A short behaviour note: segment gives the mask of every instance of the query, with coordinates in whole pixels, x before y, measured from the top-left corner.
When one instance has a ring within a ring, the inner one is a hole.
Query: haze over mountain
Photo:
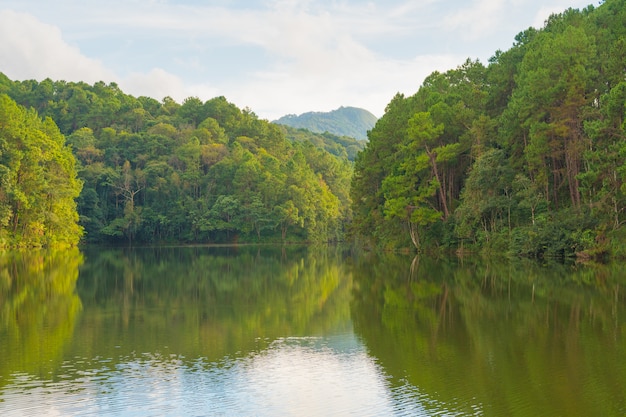
[[[347,136],[361,140],[367,140],[367,132],[373,128],[376,123],[377,119],[372,113],[364,109],[353,107],[342,107],[329,112],[309,112],[299,115],[289,114],[272,122],[297,128],[304,128],[316,133],[323,133],[327,132],[341,136]]]

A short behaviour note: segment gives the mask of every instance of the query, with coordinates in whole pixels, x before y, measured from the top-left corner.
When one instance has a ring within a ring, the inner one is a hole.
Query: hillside
[[[315,133],[323,133],[328,132],[335,135],[342,136],[346,136],[361,140],[367,140],[367,132],[373,128],[376,123],[377,119],[373,114],[366,110],[353,107],[341,107],[337,109],[329,112],[309,112],[299,115],[286,115],[275,121],[273,123],[290,126],[296,128],[302,128],[307,129]]]
[[[71,172],[75,160],[80,194],[76,200],[79,221],[88,242],[181,242],[200,243],[243,242],[324,242],[342,239],[344,227],[350,217],[349,188],[353,165],[345,158],[346,151],[338,148],[338,157],[315,145],[313,141],[287,139],[282,127],[260,119],[248,109],[241,110],[221,96],[205,101],[190,96],[181,104],[168,97],[162,101],[125,94],[116,84],[72,82],[45,80],[12,81],[0,73],[0,247],[3,241],[29,245],[18,233],[47,237],[49,227],[59,235],[72,206],[60,197],[77,195],[76,187],[69,190],[58,185],[67,183],[61,168]],[[31,135],[15,114],[21,115],[34,128]],[[52,147],[52,140],[59,143],[58,149]],[[55,208],[57,193],[61,203]],[[23,143],[15,140],[24,134]],[[16,123],[5,125],[5,119]],[[43,210],[29,210],[35,206]]]
[[[352,137],[346,136],[339,136],[328,132],[322,133],[315,133],[307,129],[301,128],[296,128],[285,125],[280,125],[280,128],[288,139],[295,142],[309,142],[319,148],[323,149],[332,154],[338,157],[347,159],[350,161],[354,161],[361,150],[363,150],[367,142],[363,140],[358,140]]]
[[[541,29],[529,28],[518,34],[508,51],[496,51],[487,66],[469,59],[458,68],[430,74],[415,94],[408,97],[399,94],[387,105],[385,113],[370,132],[367,147],[357,157],[351,193],[356,234],[371,245],[390,248],[414,246],[419,250],[442,248],[481,251],[539,257],[576,257],[626,256],[626,105],[625,63],[626,59],[626,0],[606,0],[597,7],[589,6],[583,10],[571,9],[551,16]]]

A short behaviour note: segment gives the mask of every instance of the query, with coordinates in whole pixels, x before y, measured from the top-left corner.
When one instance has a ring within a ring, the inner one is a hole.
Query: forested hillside
[[[77,200],[80,223],[84,229],[86,242],[180,242],[333,241],[341,238],[344,226],[350,218],[349,188],[353,165],[345,158],[336,157],[308,141],[291,142],[280,127],[260,119],[248,109],[241,110],[221,96],[204,102],[192,96],[180,104],[169,98],[160,101],[145,97],[136,98],[124,93],[113,83],[99,82],[93,85],[53,80],[13,82],[0,73],[0,93],[6,93],[22,106],[34,109],[28,114],[52,118],[64,135],[76,158],[78,176],[84,185]]]
[[[366,141],[358,140],[348,136],[338,136],[329,132],[321,133],[315,133],[303,128],[295,128],[285,125],[280,125],[281,129],[287,138],[296,142],[311,142],[317,147],[324,149],[330,153],[341,158],[346,158],[351,161],[355,160],[358,153],[365,148]]]
[[[327,132],[339,136],[346,136],[361,140],[367,140],[367,133],[375,125],[377,118],[373,114],[366,110],[353,107],[341,107],[337,109],[329,112],[309,112],[299,115],[286,115],[273,122],[283,125],[310,130],[311,132],[323,134]]]
[[[590,6],[581,11],[570,9],[549,19],[541,30],[530,28],[520,33],[509,50],[496,52],[487,65],[469,60],[459,67],[443,73],[436,72],[427,77],[417,92],[409,98],[398,94],[389,104],[385,113],[370,134],[368,146],[357,158],[352,189],[355,234],[370,245],[391,248],[414,246],[418,248],[469,248],[534,256],[594,256],[606,253],[625,255],[626,185],[626,1],[607,0],[597,7]]]
[[[466,249],[531,256],[626,256],[626,0],[606,0],[599,5],[552,15],[541,30],[530,28],[518,34],[509,50],[496,52],[486,65],[469,59],[456,69],[431,74],[413,96],[396,95],[370,132],[364,149],[362,143],[332,133],[314,134],[305,130],[270,123],[220,97],[203,102],[192,96],[180,104],[169,98],[133,97],[122,92],[116,84],[51,81],[12,81],[0,74],[0,245],[76,244],[84,228],[83,240],[98,242],[144,242],[331,241],[341,239],[348,224],[358,241],[378,248]]]

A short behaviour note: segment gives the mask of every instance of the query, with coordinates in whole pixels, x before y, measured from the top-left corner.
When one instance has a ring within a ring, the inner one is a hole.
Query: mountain
[[[362,140],[367,140],[367,132],[373,128],[377,120],[376,116],[364,109],[352,107],[341,107],[337,109],[329,112],[309,112],[298,115],[291,114],[284,116],[272,123],[290,126],[296,128],[304,128],[316,133],[323,133],[328,132],[340,136],[347,136]]]
[[[318,148],[323,149],[331,154],[341,158],[345,158],[351,161],[355,161],[358,152],[362,151],[367,143],[366,141],[356,139],[350,136],[339,136],[328,132],[320,133],[316,133],[304,128],[296,128],[286,125],[280,125],[280,128],[283,132],[286,138],[294,142],[309,142]]]

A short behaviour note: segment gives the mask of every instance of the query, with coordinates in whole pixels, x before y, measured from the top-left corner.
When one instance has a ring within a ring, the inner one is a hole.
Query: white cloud
[[[544,25],[549,16],[556,13],[561,13],[564,9],[560,7],[554,6],[550,7],[546,6],[542,6],[536,14],[532,24],[533,27],[538,28],[543,28]]]
[[[375,27],[382,31],[389,22],[376,7],[365,7],[353,18],[346,14],[335,16],[325,11],[309,11],[309,2],[286,1],[274,3],[274,8],[262,11],[232,11],[215,8],[209,19],[208,10],[197,10],[185,21],[189,30],[212,34],[222,33],[236,43],[257,45],[274,59],[268,67],[250,66],[245,78],[200,81],[194,83],[158,66],[146,70],[136,69],[124,75],[117,74],[99,61],[87,57],[65,41],[59,28],[39,21],[30,15],[8,11],[0,12],[0,62],[6,63],[0,70],[12,79],[49,78],[92,83],[98,81],[117,82],[124,92],[137,96],[144,95],[160,100],[167,95],[180,102],[191,95],[205,100],[222,94],[239,107],[249,107],[261,117],[272,120],[288,113],[301,113],[312,110],[325,111],[348,105],[366,108],[381,117],[384,109],[395,93],[413,94],[426,76],[436,69],[444,71],[461,63],[465,58],[446,55],[417,56],[412,60],[397,60],[374,53],[353,37],[372,15],[377,15]],[[133,22],[138,26],[163,25],[160,30],[183,31],[180,16],[164,16],[156,6],[153,14],[147,14],[143,20]],[[200,68],[207,62],[198,57],[188,59]]]
[[[433,0],[413,1],[409,0],[404,2],[397,6],[393,6],[388,14],[389,17],[394,18],[401,18],[412,15],[419,12],[429,5],[437,2],[439,0]]]
[[[66,43],[59,28],[39,21],[31,15],[6,10],[1,10],[0,18],[0,70],[11,79],[19,80],[32,79],[41,80],[46,78],[69,81],[82,81],[92,84],[98,81],[117,82],[124,92],[137,96],[144,95],[160,100],[167,95],[180,102],[189,96],[198,95],[207,99],[216,95],[217,91],[207,85],[188,85],[179,77],[159,68],[154,68],[147,72],[133,72],[124,77],[120,77],[103,65],[100,61],[87,57],[77,48]]]
[[[156,67],[147,73],[142,73],[134,72],[120,81],[120,86],[125,93],[137,96],[148,96],[160,100],[165,97],[169,96],[180,102],[186,97],[184,94],[185,89],[183,81],[178,77],[169,73],[164,70]]]
[[[76,81],[94,82],[100,80],[111,80],[114,76],[97,60],[86,57],[80,53],[79,49],[66,43],[63,39],[61,32],[57,27],[43,23],[28,14],[18,13],[8,10],[0,10],[0,70],[11,79],[42,79],[46,78]]]
[[[363,0],[260,0],[235,8],[230,0],[208,2],[116,0],[97,2],[90,0],[61,0],[54,2],[39,0],[6,0],[3,6],[30,13],[0,12],[0,70],[13,79],[46,78],[71,80],[117,82],[125,92],[135,95],[147,95],[159,100],[168,95],[179,101],[195,95],[204,101],[221,94],[240,107],[249,107],[261,117],[271,119],[290,113],[331,110],[342,105],[363,107],[380,116],[395,93],[413,94],[432,71],[454,69],[468,57],[485,59],[497,50],[512,44],[514,35],[534,22],[540,27],[550,13],[563,11],[569,2],[582,3],[586,0],[552,0],[548,2],[512,0],[421,0]],[[54,22],[54,26],[41,21]]]
[[[240,107],[248,106],[260,116],[272,120],[289,113],[301,113],[309,111],[328,111],[343,106],[353,106],[365,108],[379,117],[383,115],[385,107],[397,92],[410,95],[416,92],[426,76],[436,70],[445,71],[461,64],[464,58],[447,55],[417,56],[412,60],[408,61],[377,59],[373,57],[369,60],[359,61],[348,67],[337,66],[327,69],[327,73],[316,73],[298,74],[287,69],[257,73],[254,78],[241,85],[232,85],[227,88],[229,92],[228,98]]]
[[[495,32],[503,22],[502,13],[505,9],[505,0],[478,0],[473,2],[470,6],[462,9],[448,16],[445,20],[444,25],[448,28],[457,31],[462,32],[462,40],[475,40],[489,35]]]

